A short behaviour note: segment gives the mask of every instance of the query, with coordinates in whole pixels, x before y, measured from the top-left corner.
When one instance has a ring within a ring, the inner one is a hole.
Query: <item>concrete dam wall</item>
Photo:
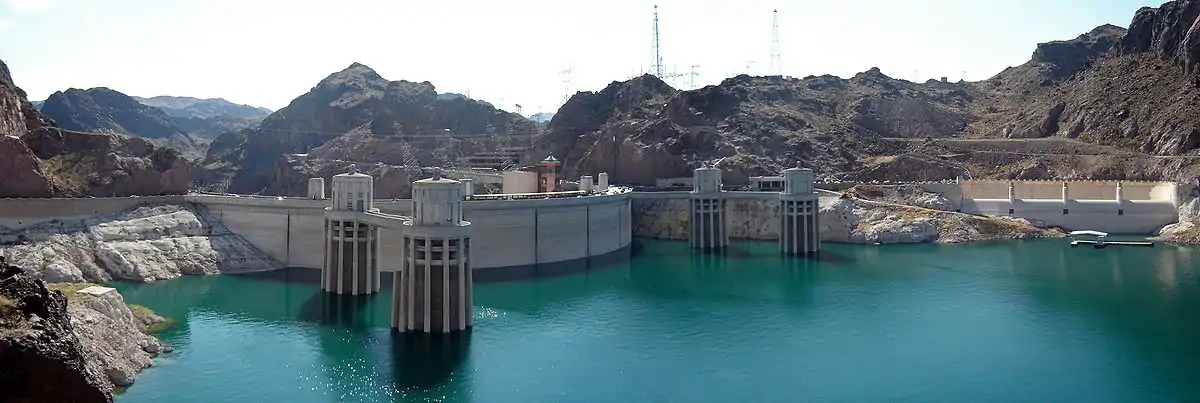
[[[631,218],[628,194],[571,198],[463,202],[464,219],[471,222],[474,232],[472,239],[476,269],[526,266],[565,262],[615,252],[626,248],[632,241],[630,234]],[[235,198],[216,196],[190,196],[193,202],[203,205],[220,218],[230,230],[242,236],[269,255],[290,267],[321,268],[324,246],[324,200]],[[384,228],[380,230],[382,271],[396,271],[400,265],[399,230]],[[410,216],[410,200],[393,201],[376,201],[375,205],[382,213]]]
[[[464,202],[464,217],[476,230],[472,240],[478,269],[558,263],[602,255],[624,249],[631,243],[631,217],[628,194],[571,198]],[[155,197],[47,199],[0,199],[0,225],[13,229],[20,229],[51,220],[66,221],[119,213],[141,205],[194,203],[205,207],[232,232],[244,238],[269,256],[289,267],[321,268],[324,248],[324,210],[329,201],[290,198],[244,197],[190,195]],[[399,246],[389,247],[391,241],[399,242],[401,235],[397,230],[385,228],[379,233],[384,246],[380,255],[384,272],[399,268]],[[374,205],[386,214],[410,215],[411,200],[381,201]]]

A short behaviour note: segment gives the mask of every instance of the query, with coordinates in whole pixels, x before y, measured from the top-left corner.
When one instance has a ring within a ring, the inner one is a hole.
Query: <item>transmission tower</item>
[[[655,4],[653,14],[653,45],[654,59],[652,65],[652,70],[654,71],[655,75],[661,78],[663,77],[663,65],[660,50],[660,36],[658,10],[657,6]]]
[[[698,65],[690,65],[690,72],[686,75],[688,75],[689,79],[688,85],[689,89],[696,89],[696,79],[699,75],[698,70],[700,66]]]
[[[771,56],[769,70],[769,75],[782,75],[782,69],[780,56],[780,52],[778,12],[777,9],[773,11],[773,22],[771,48]]]
[[[569,65],[560,71],[564,85],[564,94],[562,102],[565,104],[572,94],[571,93],[571,77],[572,69],[570,65]]]

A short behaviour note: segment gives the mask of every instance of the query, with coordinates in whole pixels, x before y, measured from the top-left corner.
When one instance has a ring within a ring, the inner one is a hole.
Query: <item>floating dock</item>
[[[1082,231],[1074,231],[1068,234],[1072,239],[1070,244],[1072,248],[1081,245],[1091,245],[1095,248],[1099,249],[1109,246],[1128,246],[1153,247],[1154,243],[1150,241],[1107,241],[1108,233],[1097,231],[1086,230]],[[1083,239],[1077,239],[1078,236],[1094,236],[1095,240]]]

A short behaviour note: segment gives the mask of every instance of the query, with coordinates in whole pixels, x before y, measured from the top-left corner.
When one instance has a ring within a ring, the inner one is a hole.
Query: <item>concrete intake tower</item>
[[[404,332],[447,333],[469,329],[473,324],[473,284],[470,236],[471,232],[470,223],[462,219],[463,185],[458,181],[442,178],[436,173],[434,178],[414,182],[412,189],[412,220],[405,223],[401,246],[401,265],[394,282],[392,327]]]
[[[814,173],[809,169],[794,168],[783,171],[784,183],[784,191],[780,193],[779,207],[780,211],[780,249],[783,253],[802,255],[818,252],[820,248],[820,237],[818,221],[819,213],[819,199],[813,185]]]
[[[335,175],[332,179],[332,204],[325,208],[325,249],[322,267],[321,288],[325,291],[338,294],[370,294],[380,290],[380,272],[378,264],[379,244],[378,227],[360,221],[361,213],[378,212],[373,206],[373,180],[371,176],[359,173],[353,167],[349,173]]]
[[[728,245],[728,235],[725,220],[725,201],[722,195],[723,191],[721,187],[721,170],[713,168],[699,168],[694,171],[694,186],[689,198],[689,242],[692,247],[698,249],[721,249]]]

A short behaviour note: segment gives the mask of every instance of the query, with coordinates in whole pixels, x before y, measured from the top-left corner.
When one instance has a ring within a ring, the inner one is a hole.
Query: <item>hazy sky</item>
[[[442,92],[461,92],[511,110],[521,103],[526,114],[557,109],[568,89],[560,72],[570,65],[570,91],[595,90],[651,68],[652,6],[659,5],[663,64],[684,74],[699,64],[697,85],[714,84],[735,73],[767,74],[770,58],[772,10],[779,9],[782,72],[787,75],[832,74],[847,77],[876,65],[892,77],[925,79],[942,76],[979,80],[1026,61],[1037,43],[1074,37],[1106,22],[1127,27],[1136,9],[1161,2],[1138,0],[675,0],[509,0],[413,1],[405,0],[0,0],[0,57],[8,63],[15,80],[36,101],[60,89],[105,86],[135,96],[169,95],[211,97],[278,109],[326,76],[355,62],[365,63],[390,80],[430,81]],[[686,76],[677,84],[687,88]]]

